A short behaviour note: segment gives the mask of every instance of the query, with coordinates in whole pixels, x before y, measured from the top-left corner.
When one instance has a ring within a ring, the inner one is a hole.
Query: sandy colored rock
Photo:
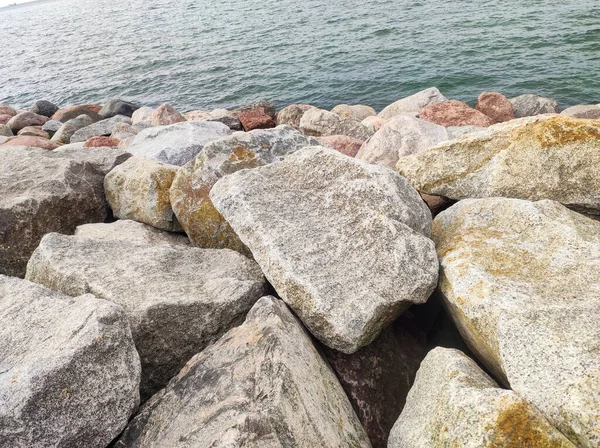
[[[281,125],[285,124],[290,125],[298,129],[300,126],[300,121],[303,115],[307,110],[315,108],[314,106],[306,104],[293,104],[284,108],[277,113],[276,119],[277,125]]]
[[[332,135],[334,136],[318,137],[314,138],[322,144],[336,150],[341,153],[350,157],[355,157],[362,146],[364,142],[362,140],[350,137],[343,135]]]
[[[495,123],[493,120],[481,112],[471,107],[465,103],[455,100],[451,100],[434,104],[425,107],[419,113],[419,118],[444,126],[469,126],[487,127]]]
[[[478,98],[476,109],[483,113],[490,118],[491,118],[494,123],[500,123],[509,121],[515,118],[514,110],[510,100],[499,92],[483,92]]]
[[[412,304],[425,302],[437,283],[438,265],[433,244],[429,238],[431,215],[416,191],[400,176],[388,168],[367,164],[324,147],[308,147],[289,155],[279,162],[249,170],[242,170],[224,177],[213,186],[209,196],[213,203],[251,252],[280,297],[289,304],[311,332],[327,346],[346,353],[352,353],[373,341],[381,331]]]
[[[377,115],[376,111],[372,107],[364,105],[354,105],[342,104],[335,107],[330,111],[336,114],[343,118],[348,118],[353,119],[357,121],[362,121],[368,117]]]
[[[591,448],[600,445],[600,330],[596,318],[600,310],[600,223],[570,210],[556,202],[547,200],[534,202],[501,197],[462,201],[435,217],[433,234],[441,264],[440,286],[446,306],[469,347],[497,378],[542,412],[554,426],[578,446]]]
[[[77,227],[73,235],[98,240],[123,240],[134,243],[150,245],[156,245],[161,244],[191,246],[190,242],[186,235],[178,233],[174,233],[160,230],[145,224],[130,220],[118,220],[111,223],[101,223],[85,224]]]
[[[19,131],[26,127],[35,126],[41,126],[48,121],[48,117],[36,114],[32,112],[21,112],[14,116],[9,120],[7,124],[13,133],[14,134],[18,134]]]
[[[446,128],[448,132],[450,139],[454,139],[460,137],[464,135],[482,131],[488,129],[484,127],[472,126],[451,126]]]
[[[59,147],[58,145],[45,138],[25,135],[8,138],[6,142],[0,144],[0,146],[7,147],[12,146],[23,147],[40,148],[46,150],[51,151]]]
[[[170,125],[178,123],[185,122],[186,120],[172,105],[168,104],[161,104],[153,113],[151,122],[152,126],[161,126]]]
[[[381,127],[389,120],[376,116],[370,116],[361,121],[361,123],[369,129],[373,134],[381,129]]]
[[[64,123],[81,115],[85,115],[89,116],[92,120],[92,122],[100,121],[102,118],[99,114],[100,109],[101,111],[101,106],[95,105],[79,105],[68,108],[60,109],[52,115],[51,120],[56,120],[60,121]]]
[[[561,112],[561,116],[562,115],[575,118],[590,119],[600,119],[600,105],[577,105],[568,108]]]
[[[550,424],[539,411],[512,391],[502,389],[470,359],[458,350],[437,347],[430,352],[421,365],[415,383],[408,396],[407,403],[391,433],[388,448],[419,448],[423,447],[448,448],[456,447],[469,448],[575,448],[575,446]]]
[[[325,110],[314,108],[306,111],[303,115],[300,121],[300,130],[307,135],[316,136],[344,135],[365,141],[372,135],[368,128],[355,120],[347,118],[343,118],[336,114]]]
[[[208,111],[196,110],[195,111],[191,111],[184,114],[183,113],[184,118],[188,121],[204,121],[210,117],[210,112]]]
[[[415,114],[420,112],[425,107],[429,105],[443,102],[448,100],[437,88],[432,87],[397,101],[383,109],[378,115],[379,117],[387,120],[395,116],[405,114]]]
[[[141,124],[152,125],[152,116],[155,110],[154,108],[148,107],[140,107],[139,109],[135,110],[131,116],[132,124]]]
[[[330,368],[321,358],[302,326],[282,302],[272,297],[263,297],[254,306],[241,326],[233,329],[214,344],[194,357],[167,387],[152,398],[141,410],[116,443],[114,448],[153,448],[193,446],[226,446],[230,448],[255,447],[273,448],[336,447],[370,448],[370,443],[342,389]]]
[[[556,100],[531,94],[525,94],[515,97],[510,100],[514,110],[516,118],[546,114],[560,113],[560,109]]]
[[[118,147],[120,143],[119,139],[108,137],[100,137],[92,137],[85,141],[84,148],[108,147]]]
[[[17,135],[26,136],[32,136],[41,138],[50,140],[50,137],[48,133],[42,130],[42,126],[29,126],[20,130]]]

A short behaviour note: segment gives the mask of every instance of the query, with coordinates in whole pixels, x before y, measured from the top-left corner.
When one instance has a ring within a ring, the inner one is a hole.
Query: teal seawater
[[[235,106],[263,98],[271,99],[278,108],[291,103],[310,103],[328,109],[339,103],[363,103],[379,109],[396,100],[430,86],[437,86],[446,96],[473,103],[480,91],[493,90],[511,96],[531,92],[556,98],[562,107],[583,103],[600,103],[600,2],[596,0],[441,0],[435,1],[367,0],[55,0],[0,10],[0,101],[26,107],[41,98],[63,105],[100,102],[117,96],[153,106],[168,101],[183,111]]]

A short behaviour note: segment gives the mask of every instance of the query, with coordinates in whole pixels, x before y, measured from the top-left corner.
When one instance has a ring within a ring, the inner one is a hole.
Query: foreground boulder
[[[168,386],[153,397],[142,409],[115,444],[115,448],[156,448],[185,446],[272,447],[303,448],[314,447],[347,447],[370,448],[368,439],[334,374],[320,356],[302,326],[282,302],[272,297],[262,297],[248,314],[244,324],[230,331],[217,342],[194,357]]]
[[[4,143],[0,144],[0,146],[7,147],[9,146],[14,147],[16,146],[21,147],[25,147],[38,148],[46,150],[51,151],[59,147],[58,145],[45,138],[25,135],[20,135],[22,136],[12,137],[7,139]]]
[[[320,136],[343,135],[363,140],[368,139],[372,134],[368,128],[355,120],[341,117],[337,114],[320,109],[308,109],[302,116],[300,123],[300,130],[307,135],[314,136]]]
[[[178,171],[179,167],[158,162],[147,158],[134,156],[111,171],[105,178],[104,185],[107,200],[113,211],[114,216],[123,219],[130,219],[150,225],[163,230],[180,232],[181,228],[174,214],[171,205],[169,193],[173,180]]]
[[[177,218],[190,239],[196,246],[210,248],[229,248],[250,255],[250,253],[227,222],[214,207],[209,197],[210,190],[221,177],[243,169],[253,168],[275,162],[304,147],[318,145],[318,141],[302,134],[289,126],[281,126],[271,130],[255,130],[248,133],[239,132],[208,144],[195,158],[180,169],[173,181],[170,194],[170,200]]]
[[[430,352],[421,365],[414,385],[409,394],[406,405],[391,433],[388,448],[421,448],[425,447],[446,448],[456,447],[469,448],[576,448],[573,444],[551,425],[538,410],[512,391],[502,389],[470,359],[458,350],[437,347]]]
[[[128,151],[132,154],[153,159],[157,161],[179,166],[183,165],[195,157],[207,143],[230,134],[230,130],[226,125],[216,122],[200,122],[194,121],[165,126],[155,127],[146,129],[140,132],[128,146]]]
[[[432,216],[418,194],[403,178],[387,168],[361,162],[324,147],[303,148],[276,163],[250,170],[243,170],[222,178],[211,190],[210,197],[218,211],[224,216],[244,244],[248,247],[281,298],[290,305],[310,331],[327,346],[350,354],[373,341],[382,330],[412,304],[425,302],[436,285],[438,266],[433,243],[429,238]]]
[[[74,233],[74,235],[86,238],[91,238],[97,240],[124,240],[128,242],[149,245],[157,245],[161,244],[191,246],[187,236],[181,234],[162,231],[151,226],[131,220],[118,220],[112,223],[101,223],[85,224],[77,227]]]
[[[68,446],[103,448],[123,430],[139,403],[140,362],[132,340],[128,322],[121,307],[88,294],[73,298],[56,293],[24,280],[0,275],[0,444],[4,447],[18,448]]]
[[[102,222],[107,218],[108,207],[104,195],[103,183],[106,173],[131,156],[116,149],[99,148],[93,151],[85,151],[77,150],[57,152],[33,148],[0,146],[0,158],[3,162],[0,166],[0,274],[23,276],[27,262],[43,235],[50,232],[73,233],[78,225],[93,222]]]
[[[15,136],[22,129],[26,127],[33,126],[42,126],[48,121],[48,117],[41,115],[36,114],[32,112],[21,112],[10,119],[7,124]]]
[[[579,447],[597,447],[600,443],[600,330],[596,318],[600,311],[600,223],[573,212],[556,202],[548,201],[531,202],[517,199],[489,198],[461,201],[435,218],[433,234],[441,264],[440,286],[446,306],[469,347],[497,378],[542,412],[552,424]]]
[[[315,106],[304,104],[293,104],[284,108],[277,113],[276,119],[277,125],[281,125],[285,124],[290,125],[298,129],[300,126],[300,121],[303,115],[307,110],[315,108]]]
[[[343,118],[349,118],[358,121],[362,121],[368,117],[377,115],[375,110],[372,107],[364,105],[352,105],[342,104],[334,107],[331,111],[336,114]]]
[[[483,92],[478,98],[476,109],[492,119],[493,123],[499,123],[509,121],[515,118],[514,110],[511,101],[499,92]]]
[[[427,151],[400,159],[397,169],[419,192],[456,199],[491,197],[511,197],[532,200],[551,199],[573,208],[600,215],[600,177],[596,174],[600,163],[600,121],[582,120],[559,116],[537,118],[525,118],[494,126],[487,131],[464,136],[458,139],[443,143]]]
[[[560,113],[560,109],[557,101],[551,98],[547,98],[531,94],[525,94],[515,97],[510,100],[514,110],[515,118],[519,118],[544,114],[549,114]]]
[[[395,170],[399,158],[421,152],[449,139],[448,132],[445,127],[407,115],[399,115],[391,119],[362,146],[356,157],[367,162],[387,166]]]
[[[102,120],[79,129],[71,136],[70,141],[72,143],[84,142],[93,137],[102,136],[110,136],[113,132],[117,124],[122,123],[131,124],[131,119],[123,115],[118,115]]]
[[[86,292],[121,305],[129,318],[134,341],[142,363],[141,393],[143,401],[163,387],[184,365],[193,356],[241,321],[252,306],[265,293],[266,287],[263,275],[256,263],[233,251],[200,249],[182,246],[136,244],[122,240],[98,240],[52,233],[45,236],[32,256],[27,269],[27,278],[62,293],[74,296]]]
[[[452,100],[430,105],[422,109],[419,114],[419,118],[447,127],[454,126],[468,126],[487,127],[495,123],[490,117],[462,102],[455,100]]]
[[[433,87],[399,100],[383,109],[377,116],[386,120],[395,116],[405,114],[417,114],[424,108],[430,105],[443,102],[448,100],[437,88]]]

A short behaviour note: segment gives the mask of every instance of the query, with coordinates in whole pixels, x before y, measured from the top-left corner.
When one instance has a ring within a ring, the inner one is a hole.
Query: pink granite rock
[[[163,104],[154,111],[152,115],[152,126],[162,126],[174,124],[186,121],[186,118],[175,109],[172,105],[168,104]]]
[[[264,129],[276,127],[277,124],[274,118],[271,117],[263,107],[259,107],[249,110],[240,112],[239,117],[238,117],[243,127],[246,132],[250,131],[254,129]]]
[[[0,146],[23,146],[40,148],[46,150],[53,150],[59,147],[49,140],[40,137],[32,136],[26,136],[22,135],[10,138],[4,143]]]
[[[41,126],[27,126],[19,131],[17,135],[30,136],[34,136],[46,139],[50,139],[50,138],[49,134],[45,131],[43,131]]]
[[[67,108],[59,109],[51,118],[52,120],[56,120],[60,121],[64,123],[69,120],[77,117],[81,115],[87,115],[95,122],[99,121],[103,118],[98,113],[102,107],[97,105],[85,104],[87,105],[79,105]]]
[[[429,105],[422,109],[419,114],[419,118],[425,120],[447,127],[450,126],[469,126],[488,127],[494,123],[493,120],[481,112],[460,101],[454,100],[450,100],[439,103]]]
[[[107,147],[119,147],[120,140],[115,138],[103,136],[94,136],[84,142],[84,148]]]
[[[3,115],[11,116],[12,117],[16,115],[17,115],[17,111],[13,108],[5,104],[0,104],[0,116]]]
[[[16,134],[22,129],[26,127],[33,126],[40,126],[44,124],[48,121],[48,117],[43,116],[36,114],[32,112],[23,112],[16,115],[9,120],[7,124],[11,129],[14,134]]]
[[[8,115],[6,115],[0,114],[0,124],[7,124],[13,117],[14,116]]]
[[[331,135],[333,136],[318,137],[314,137],[319,141],[325,145],[331,148],[336,150],[341,153],[350,157],[355,157],[362,145],[363,145],[364,141],[359,139],[343,135]]]
[[[492,119],[495,123],[499,123],[509,121],[515,118],[515,115],[512,103],[509,99],[500,93],[496,92],[483,92],[479,97],[477,102],[476,109]]]

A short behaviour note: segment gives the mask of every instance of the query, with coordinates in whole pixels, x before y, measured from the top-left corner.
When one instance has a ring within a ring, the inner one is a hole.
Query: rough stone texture
[[[152,116],[155,110],[150,107],[141,107],[132,113],[131,118],[133,124],[141,124],[152,125]]]
[[[170,195],[171,204],[179,221],[194,244],[200,247],[215,248],[226,247],[250,255],[249,251],[226,221],[214,207],[209,197],[210,190],[221,177],[243,169],[254,168],[280,160],[285,156],[305,147],[320,144],[313,138],[305,136],[288,125],[269,130],[255,130],[248,133],[238,132],[209,144],[199,153],[197,157],[181,168],[174,179]]]
[[[250,104],[246,106],[243,106],[233,110],[232,111],[236,116],[243,112],[247,112],[252,110],[262,108],[267,115],[274,119],[276,118],[275,108],[271,102],[263,99]]]
[[[52,117],[54,113],[56,113],[60,108],[51,102],[43,100],[40,100],[35,103],[32,108],[31,111],[36,114],[48,117]]]
[[[290,125],[298,129],[300,126],[300,121],[303,115],[307,110],[316,108],[314,106],[306,104],[293,104],[284,108],[278,112],[276,117],[277,125],[281,125],[285,124]]]
[[[391,119],[361,147],[356,157],[367,162],[387,166],[395,170],[399,158],[421,152],[449,139],[448,133],[445,127],[430,122],[406,115],[399,115]]]
[[[185,118],[170,104],[161,104],[153,113],[151,122],[152,126],[161,126],[170,125],[178,123],[185,122]]]
[[[97,223],[81,225],[77,227],[74,234],[81,237],[90,238],[97,240],[123,240],[134,243],[145,245],[158,245],[160,244],[190,246],[189,240],[186,235],[162,231],[151,226],[131,220],[119,220],[112,223]]]
[[[86,115],[90,117],[93,122],[99,121],[103,119],[99,114],[100,109],[101,111],[101,106],[93,105],[81,105],[63,109],[59,109],[53,116],[52,114],[51,120],[56,120],[60,121],[64,123],[81,115]]]
[[[427,353],[426,338],[419,328],[416,320],[408,310],[390,326],[384,330],[375,341],[350,356],[325,347],[324,354],[337,376],[360,420],[367,432],[374,448],[386,448],[388,436],[402,410],[420,364]]]
[[[540,115],[543,114],[560,113],[560,109],[557,101],[551,98],[547,98],[531,94],[524,94],[511,99],[515,115],[515,118]]]
[[[93,222],[102,222],[107,218],[108,205],[105,200],[103,186],[104,177],[113,167],[127,159],[130,155],[118,150],[98,149],[94,151],[79,150],[56,152],[33,148],[0,146],[0,239],[0,274],[23,276],[27,262],[43,235],[50,232],[72,233],[78,225]]]
[[[250,250],[279,295],[291,306],[314,336],[330,347],[345,353],[352,353],[373,341],[381,331],[412,304],[425,302],[437,283],[438,265],[433,244],[429,237],[432,216],[418,194],[403,178],[387,168],[361,162],[324,147],[311,147],[302,149],[273,164],[228,175],[214,185],[210,194],[211,200]]]
[[[431,212],[433,217],[434,217],[442,211],[447,208],[451,205],[453,201],[447,198],[442,196],[438,196],[430,195],[424,193],[420,193],[423,200],[427,205]]]
[[[143,401],[163,387],[184,365],[193,356],[241,321],[252,306],[267,290],[262,273],[256,263],[233,251],[195,248],[182,246],[136,244],[122,240],[97,240],[53,233],[45,236],[27,266],[27,278],[57,291],[74,296],[86,292],[121,305],[128,316],[133,336],[142,364],[141,392]]]
[[[17,135],[30,136],[38,137],[46,139],[47,139],[51,138],[47,132],[43,131],[41,126],[29,126],[20,130]]]
[[[600,105],[577,105],[568,108],[564,110],[561,114],[569,117],[587,119],[600,119]]]
[[[450,139],[454,139],[463,136],[463,135],[483,131],[489,128],[474,126],[451,126],[446,128],[448,132]]]
[[[539,411],[512,391],[502,389],[470,359],[458,350],[435,347],[427,356],[419,369],[415,383],[408,396],[407,403],[390,436],[388,448],[419,448],[423,447],[448,448],[456,447],[469,448],[576,448],[562,434],[552,427]]]
[[[5,125],[13,118],[13,116],[4,114],[0,114],[0,124]]]
[[[397,115],[418,113],[425,107],[434,104],[443,102],[448,100],[437,88],[433,87],[399,100],[383,109],[378,115],[380,118],[389,119]]]
[[[349,118],[353,119],[357,121],[362,121],[368,117],[377,115],[376,111],[372,107],[364,105],[352,105],[343,104],[335,106],[335,107],[330,111],[337,114],[343,118]]]
[[[10,137],[14,136],[13,132],[11,131],[10,127],[4,124],[0,124],[0,136],[3,136]]]
[[[153,159],[160,162],[181,166],[193,159],[203,148],[207,143],[231,134],[231,130],[225,124],[214,122],[186,122],[173,125],[150,128],[140,132],[129,145],[128,150],[132,154]]]
[[[344,135],[366,141],[372,134],[368,128],[355,120],[343,118],[336,114],[325,110],[314,108],[306,111],[303,115],[300,122],[300,130],[307,135],[316,136]]]
[[[108,137],[92,137],[85,141],[83,148],[109,147],[118,147],[120,143],[119,139]]]
[[[389,120],[376,116],[372,116],[365,118],[361,123],[365,126],[373,133],[374,133],[380,130],[381,128]]]
[[[184,114],[184,118],[188,121],[203,121],[207,120],[210,116],[210,112],[208,111],[196,110],[195,111],[191,111]]]
[[[7,124],[13,133],[16,134],[22,129],[29,126],[41,126],[48,121],[47,117],[30,112],[21,112],[10,119]]]
[[[483,92],[478,98],[476,109],[483,113],[490,118],[491,118],[494,123],[500,123],[509,121],[515,118],[514,110],[510,100],[499,92]]]
[[[468,126],[487,127],[495,123],[493,120],[481,112],[471,107],[465,103],[455,100],[451,100],[440,103],[433,104],[422,109],[419,114],[419,118],[444,126]]]
[[[116,444],[114,448],[153,448],[193,446],[226,446],[231,448],[252,447],[274,448],[281,447],[345,447],[370,448],[368,439],[334,374],[320,356],[302,326],[282,302],[272,297],[263,297],[254,306],[242,326],[233,329],[214,344],[195,356],[169,385],[150,400],[130,424]]]
[[[114,125],[110,136],[119,140],[124,140],[129,138],[134,137],[138,134],[140,130],[136,129],[136,127],[126,123],[118,123]],[[141,130],[149,128],[145,127]],[[140,125],[135,125],[138,126]]]
[[[323,145],[327,146],[341,153],[350,157],[355,157],[362,146],[364,142],[362,140],[350,137],[343,135],[331,135],[333,136],[319,137],[314,138]]]
[[[106,119],[120,115],[128,117],[132,117],[132,114],[140,107],[133,103],[125,101],[118,99],[113,99],[104,104],[102,108],[99,112],[100,116]]]
[[[24,280],[0,275],[0,443],[3,447],[22,448],[59,446],[103,448],[122,431],[139,402],[140,360],[133,343],[130,329],[122,308],[104,300],[99,300],[88,294],[73,298],[58,294]]]
[[[49,120],[42,126],[42,130],[48,133],[51,138],[58,130],[59,130],[63,123],[57,120]]]
[[[60,144],[66,144],[71,143],[71,139],[76,132],[77,131],[90,125],[94,122],[88,115],[83,114],[73,119],[66,121],[61,127],[53,136],[51,140],[55,143]],[[85,141],[85,140],[76,141],[72,143],[77,143]]]
[[[457,199],[484,197],[512,197],[531,200],[553,199],[573,208],[600,215],[600,177],[596,174],[600,163],[600,122],[559,116],[542,116],[537,118],[524,118],[497,125],[487,131],[464,136],[455,140],[443,143],[427,151],[400,159],[398,169],[419,192]]]
[[[255,129],[264,129],[273,128],[276,126],[276,122],[274,118],[268,114],[264,108],[260,107],[246,111],[239,112],[238,118],[243,128],[246,132],[251,131]]]
[[[239,117],[234,113],[225,109],[218,109],[211,111],[205,121],[211,121],[220,122],[228,126],[231,130],[236,131],[242,131],[243,127]],[[271,121],[265,120],[265,122],[268,122],[268,126],[264,127],[274,127],[271,117],[269,115],[269,119]],[[248,119],[246,124],[253,129],[257,127],[252,127]],[[186,119],[190,120],[186,116]]]
[[[13,108],[5,104],[0,104],[0,115],[4,115],[8,116],[13,117],[16,115],[17,115],[17,111]]]
[[[600,328],[597,321],[600,309],[600,223],[573,212],[556,202],[547,200],[536,202],[502,198],[461,201],[436,217],[434,224],[434,238],[441,264],[440,286],[447,308],[468,345],[493,374],[543,413],[565,435],[580,447],[596,447],[600,445]]]
[[[51,151],[59,147],[58,145],[45,138],[23,135],[9,138],[3,143],[0,146],[6,147],[13,146],[39,148]]]
[[[6,142],[6,141],[10,138],[2,135],[0,135],[0,136],[0,145],[1,145]]]
[[[123,115],[117,115],[110,118],[105,119],[89,125],[79,129],[71,135],[70,142],[73,143],[84,142],[93,137],[100,136],[110,136],[113,132],[117,124],[122,123],[131,124],[131,119]]]
[[[173,231],[180,231],[181,227],[174,214],[171,205],[169,193],[171,185],[179,167],[155,161],[147,158],[134,156],[112,170],[105,178],[104,185],[107,200],[113,211],[114,216],[123,219],[130,219],[147,224],[162,230]]]

